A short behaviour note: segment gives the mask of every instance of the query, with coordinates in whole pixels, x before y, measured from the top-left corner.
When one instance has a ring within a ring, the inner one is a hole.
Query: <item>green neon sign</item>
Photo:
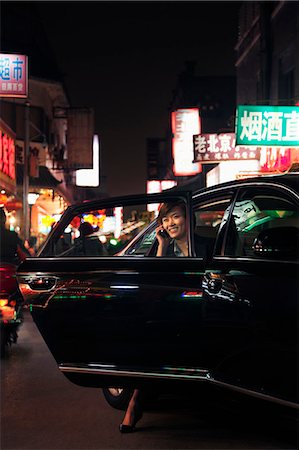
[[[271,146],[299,146],[299,106],[266,106],[244,105],[237,106],[236,125],[236,145]]]

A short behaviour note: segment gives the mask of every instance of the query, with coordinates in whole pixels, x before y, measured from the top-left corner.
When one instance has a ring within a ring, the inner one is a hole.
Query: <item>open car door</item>
[[[28,259],[20,265],[17,276],[20,288],[35,322],[61,370],[69,379],[77,384],[102,387],[109,386],[138,386],[154,380],[205,379],[208,375],[200,356],[200,334],[202,282],[205,265],[203,258],[185,257],[155,257],[155,213],[149,213],[156,203],[185,201],[189,248],[193,248],[192,235],[193,221],[191,217],[191,194],[186,192],[169,192],[147,196],[137,196],[88,202],[68,208],[49,236],[38,257]],[[93,242],[89,247],[83,246],[78,231],[82,223],[87,221],[93,225]],[[97,253],[95,248],[99,241],[110,240],[110,244]],[[122,249],[113,246],[113,239],[119,245],[120,239],[129,243]],[[117,216],[122,218],[122,227],[117,222]]]

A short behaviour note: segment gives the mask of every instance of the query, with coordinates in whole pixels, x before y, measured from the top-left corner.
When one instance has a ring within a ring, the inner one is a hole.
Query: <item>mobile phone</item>
[[[166,236],[167,238],[167,234],[165,230],[160,230],[159,233],[161,236],[165,238]]]

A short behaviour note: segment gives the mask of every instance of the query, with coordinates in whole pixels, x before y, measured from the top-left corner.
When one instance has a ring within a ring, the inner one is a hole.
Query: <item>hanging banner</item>
[[[5,97],[24,98],[28,97],[28,59],[26,55],[12,54],[0,53],[0,97]]]
[[[235,133],[221,133],[219,134],[202,134],[193,136],[194,150],[194,162],[209,163],[217,163],[222,161],[237,160],[259,160],[260,156],[260,147],[250,146],[235,146]]]
[[[93,169],[93,146],[94,124],[94,113],[92,109],[88,108],[71,108],[67,110],[67,167],[74,170],[79,169]]]
[[[244,105],[237,106],[236,123],[236,145],[242,145],[277,146],[299,146],[299,106],[266,106]]]

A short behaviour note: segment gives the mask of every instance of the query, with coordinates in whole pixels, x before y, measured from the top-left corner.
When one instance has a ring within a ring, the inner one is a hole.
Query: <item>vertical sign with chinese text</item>
[[[236,127],[236,145],[243,145],[276,146],[299,146],[299,106],[266,106],[244,105],[237,106]]]
[[[26,98],[28,95],[28,60],[26,55],[0,53],[0,97],[7,97]]]
[[[1,187],[6,189],[15,194],[16,186],[16,180],[15,157],[15,137],[13,132],[8,128],[4,122],[0,118],[0,181]]]
[[[193,163],[194,156],[193,153],[193,135],[200,134],[201,130],[200,122],[199,109],[197,108],[185,108],[183,109],[179,109],[171,113],[172,125],[172,132],[173,136],[172,143],[172,151],[174,162],[173,171],[175,176],[187,176],[194,175],[201,172],[201,165],[198,163]]]

